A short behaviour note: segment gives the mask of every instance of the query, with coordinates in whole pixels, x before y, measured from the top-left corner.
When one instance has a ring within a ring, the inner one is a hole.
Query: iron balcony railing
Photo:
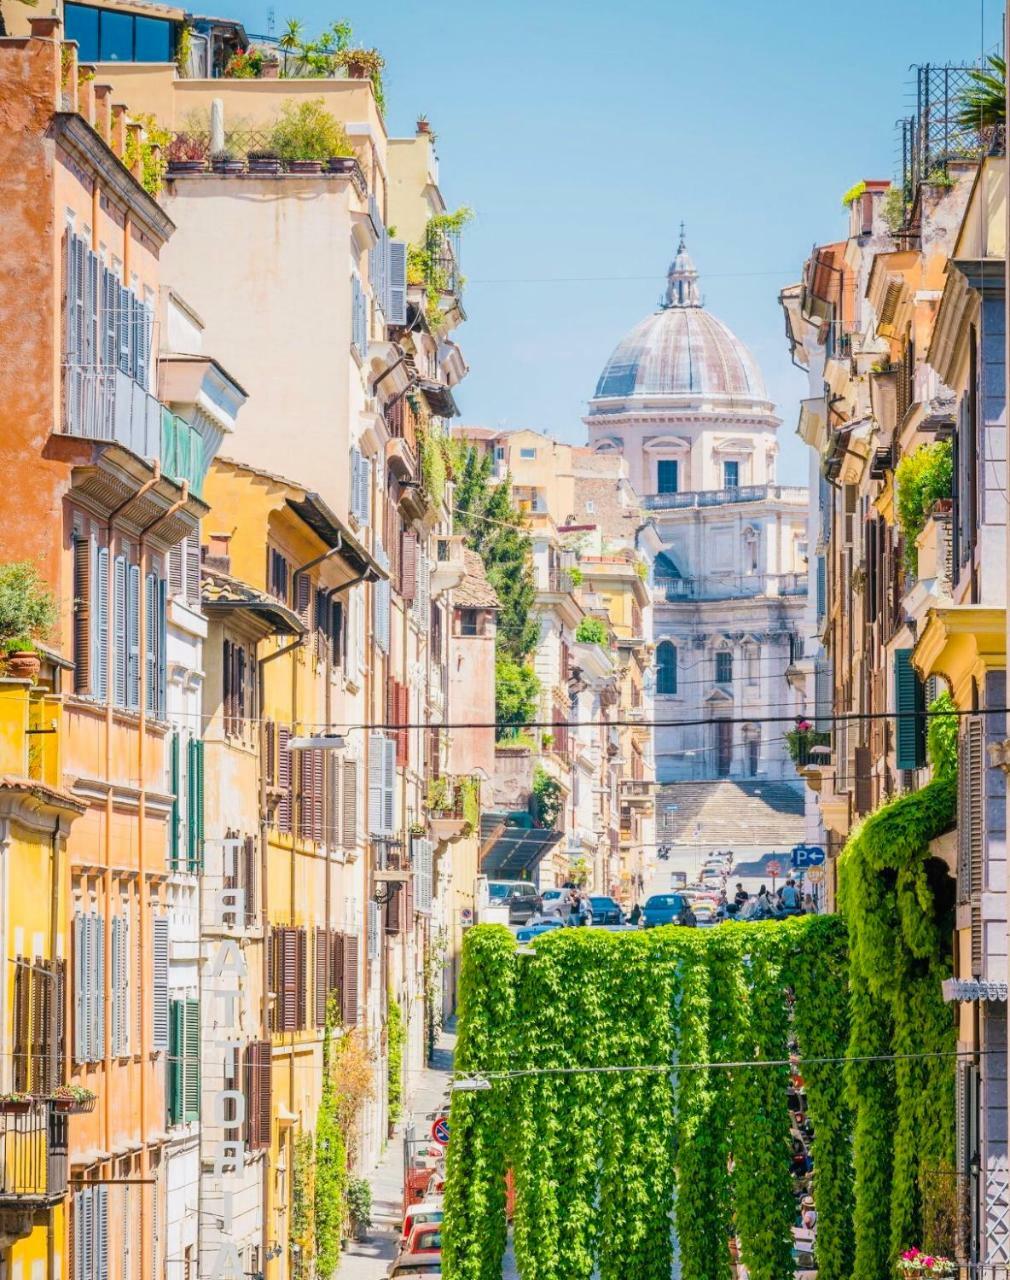
[[[804,573],[732,575],[719,576],[707,575],[696,577],[657,577],[655,581],[655,597],[672,602],[687,600],[711,600],[754,597],[763,595],[774,596],[804,596],[808,594],[808,574]]]
[[[714,490],[688,491],[647,495],[641,499],[644,508],[655,510],[677,509],[712,506],[742,502],[750,502],[771,499],[806,501],[807,491],[800,487],[764,484],[762,485],[739,486]]]
[[[550,593],[570,593],[573,589],[572,577],[568,572],[558,569],[550,569],[547,574],[546,591]]]
[[[56,1203],[66,1195],[68,1187],[67,1131],[68,1127],[67,1115],[57,1110],[52,1101],[36,1099],[29,1103],[25,1110],[0,1112],[0,1205],[7,1207],[31,1203]]]

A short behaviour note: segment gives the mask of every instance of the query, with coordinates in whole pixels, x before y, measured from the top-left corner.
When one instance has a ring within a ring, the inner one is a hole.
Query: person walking
[[[779,898],[780,904],[785,911],[792,912],[797,912],[800,907],[800,895],[793,878],[787,879],[780,892]]]
[[[638,925],[641,918],[642,912],[641,908],[638,902],[636,901],[629,915],[629,923],[634,926]]]

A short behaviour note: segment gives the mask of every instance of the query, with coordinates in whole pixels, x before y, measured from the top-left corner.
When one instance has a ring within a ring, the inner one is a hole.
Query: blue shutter
[[[124,374],[129,374],[132,368],[131,313],[131,293],[125,285],[120,285],[118,290],[117,309],[118,357],[118,367]]]
[[[112,1055],[117,1056],[121,1053],[122,1039],[123,988],[125,976],[121,970],[121,935],[124,921],[118,916],[113,916],[111,935],[111,981],[112,1003],[111,1019]]]
[[[88,1061],[89,1032],[87,992],[87,958],[86,917],[78,911],[73,918],[73,990],[74,1012],[74,1042],[73,1057],[76,1062]]]
[[[388,246],[389,251],[388,272],[388,306],[386,312],[387,323],[391,326],[404,326],[407,322],[407,246],[405,242],[391,239]]]
[[[911,663],[912,649],[897,649],[894,654],[895,708],[898,714],[896,725],[896,768],[901,769],[917,769],[924,766],[926,727],[924,687]]]
[[[94,1272],[94,1280],[108,1280],[109,1271],[108,1262],[108,1188],[104,1186],[97,1186],[93,1189],[94,1199],[94,1213],[96,1240],[96,1264]]]

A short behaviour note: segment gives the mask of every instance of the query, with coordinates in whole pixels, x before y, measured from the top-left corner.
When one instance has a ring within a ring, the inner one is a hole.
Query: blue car
[[[687,899],[684,895],[673,893],[652,895],[646,902],[642,910],[641,927],[647,928],[670,924],[685,925],[695,925],[696,921]]]
[[[546,920],[536,924],[523,927],[516,932],[516,942],[526,944],[542,934],[552,932],[565,927],[565,922],[558,920]]]

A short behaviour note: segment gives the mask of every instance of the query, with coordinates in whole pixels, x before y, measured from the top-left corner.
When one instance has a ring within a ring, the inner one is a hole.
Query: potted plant
[[[353,1178],[348,1181],[346,1192],[346,1205],[353,1238],[359,1242],[367,1240],[367,1232],[371,1225],[371,1209],[372,1205],[370,1184],[363,1178]]]
[[[53,1092],[51,1096],[57,1111],[67,1114],[84,1114],[93,1111],[96,1101],[96,1094],[91,1090],[83,1086],[71,1084],[58,1086]]]
[[[0,654],[4,655],[3,663],[7,676],[17,679],[36,679],[42,666],[35,644],[44,640],[55,625],[57,611],[52,593],[43,585],[37,568],[29,562],[13,562],[0,567]]]
[[[248,172],[258,174],[279,174],[281,170],[281,159],[273,149],[261,149],[247,152]]]
[[[207,142],[197,135],[182,132],[175,135],[170,142],[167,149],[168,174],[198,173],[205,171],[208,152]]]
[[[245,165],[242,159],[226,148],[215,152],[211,156],[211,163],[213,171],[217,173],[231,174],[242,173],[245,169]]]
[[[951,1259],[938,1255],[926,1253],[914,1247],[903,1252],[897,1262],[897,1274],[900,1280],[913,1280],[913,1278],[952,1276],[957,1270],[956,1264]]]
[[[224,68],[224,77],[229,78],[260,78],[263,68],[263,55],[260,50],[253,48],[248,48],[244,50],[239,50],[232,54]]]
[[[0,1094],[0,1113],[9,1114],[27,1114],[34,1100],[30,1093],[18,1091],[11,1091]]]
[[[290,101],[283,104],[280,117],[271,132],[271,144],[276,153],[285,163],[289,171],[295,173],[320,173],[324,164],[337,157],[354,155],[345,127],[326,109],[324,100],[320,97],[296,103]]]
[[[356,49],[341,49],[336,55],[337,65],[342,67],[350,79],[371,79],[381,74],[385,64],[382,55],[375,49],[354,48]]]
[[[416,130],[418,134],[430,134],[431,130],[429,121],[426,115],[421,114],[417,117],[416,126]]]

